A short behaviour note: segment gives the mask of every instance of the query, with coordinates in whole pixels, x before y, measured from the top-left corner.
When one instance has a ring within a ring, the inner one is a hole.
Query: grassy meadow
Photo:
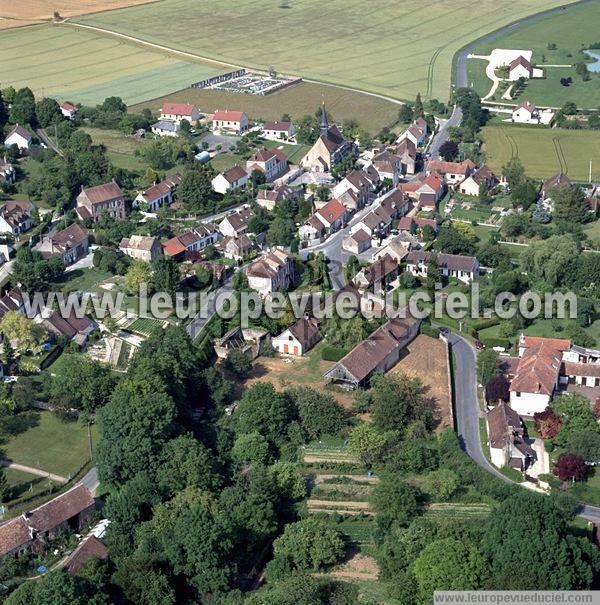
[[[424,97],[445,100],[449,97],[453,55],[462,47],[471,41],[504,25],[545,9],[565,4],[565,0],[526,0],[516,3],[505,0],[481,0],[474,11],[472,2],[465,0],[444,1],[390,0],[368,3],[351,0],[332,0],[326,3],[316,0],[264,1],[248,0],[164,0],[159,3],[94,14],[79,18],[77,22],[116,31],[151,42],[168,45],[214,59],[261,69],[273,67],[277,70],[402,99],[411,99],[420,91]]]
[[[544,67],[548,65],[572,65],[578,62],[587,60],[587,56],[581,53],[581,47],[589,45],[600,40],[598,24],[600,23],[600,2],[588,1],[566,8],[563,12],[549,16],[533,23],[516,28],[488,43],[483,44],[476,49],[475,54],[487,55],[495,48],[533,50],[533,62],[545,70],[545,78],[530,80],[518,100],[529,100],[536,104],[559,107],[566,101],[573,101],[581,107],[590,108],[598,107],[600,96],[600,74],[592,74],[591,79],[585,83],[572,67]],[[468,64],[469,80],[480,94],[488,93],[492,83],[485,75],[486,62],[476,59],[471,59]],[[565,87],[560,84],[560,78],[570,77],[574,80],[571,86]],[[549,49],[548,45],[556,45],[556,49]]]
[[[112,95],[121,96],[128,105],[159,96],[188,86],[193,82],[224,71],[214,66],[197,62],[188,62],[177,59],[167,53],[154,51],[107,36],[97,35],[90,31],[55,25],[39,25],[0,32],[0,56],[11,58],[0,62],[0,81],[4,87],[12,84],[15,88],[29,86],[37,96],[53,96],[59,99],[93,105]]]
[[[600,180],[600,132],[587,130],[572,130],[504,125],[484,127],[483,132],[487,162],[497,173],[511,157],[518,156],[523,164],[528,175],[537,178],[546,178],[561,171],[567,174],[572,180],[584,182],[588,180],[590,159],[594,160],[592,176],[594,180]]]

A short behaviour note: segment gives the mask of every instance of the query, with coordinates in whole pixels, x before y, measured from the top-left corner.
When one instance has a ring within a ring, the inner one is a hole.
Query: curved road
[[[494,467],[488,460],[484,454],[479,431],[479,420],[481,416],[477,390],[476,363],[476,353],[473,347],[463,338],[453,333],[449,336],[449,340],[454,358],[454,389],[456,428],[462,448],[479,466],[505,482],[514,483]],[[600,508],[583,504],[577,516],[600,524]]]

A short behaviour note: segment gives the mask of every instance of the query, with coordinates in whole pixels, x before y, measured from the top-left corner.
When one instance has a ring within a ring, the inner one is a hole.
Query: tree
[[[214,207],[212,186],[211,182],[213,175],[212,169],[204,167],[197,167],[193,169],[187,170],[183,173],[181,182],[177,190],[176,197],[188,210],[200,212],[212,210]]]
[[[287,525],[282,535],[273,543],[274,556],[287,559],[296,569],[317,571],[340,560],[344,553],[344,542],[339,532],[325,521],[315,517],[309,517],[303,520]]]
[[[247,462],[261,464],[265,464],[269,457],[269,443],[261,434],[257,432],[243,434],[238,436],[235,441],[231,453],[233,458],[239,462]]]
[[[506,179],[512,191],[521,184],[525,178],[525,171],[523,166],[518,157],[512,157],[502,168],[502,174]]]
[[[451,537],[436,540],[425,547],[414,563],[413,570],[421,597],[430,600],[435,590],[471,590],[480,588],[487,571],[487,567],[485,559],[476,547],[468,542]]]
[[[58,102],[52,98],[46,97],[36,104],[36,111],[37,121],[39,122],[40,126],[44,128],[62,119],[62,114]]]
[[[371,505],[376,512],[387,516],[402,525],[408,524],[418,511],[417,494],[415,488],[401,480],[396,475],[388,474],[384,474],[373,488],[369,501]]]
[[[171,586],[169,577],[154,563],[150,557],[142,557],[138,555],[133,555],[121,563],[113,576],[113,580],[130,602],[142,605],[173,605],[177,602],[174,590]]]
[[[509,401],[510,397],[509,387],[510,389],[510,383],[505,375],[501,374],[493,377],[485,384],[485,398],[487,403],[490,404],[497,403],[501,401]]]
[[[9,487],[6,475],[4,468],[0,468],[0,504],[5,502],[9,493]]]
[[[0,322],[0,332],[12,342],[16,342],[16,347],[19,352],[23,353],[31,350],[37,353],[41,350],[41,346],[46,337],[46,332],[42,325],[34,322],[23,315],[16,311],[9,311],[4,316]]]
[[[173,259],[163,257],[155,260],[152,264],[152,269],[153,273],[152,278],[154,289],[158,292],[163,292],[168,293],[173,298],[179,286],[180,280],[180,275],[178,266]]]
[[[520,205],[525,211],[538,201],[539,194],[539,185],[532,179],[524,177],[524,171],[521,172],[522,165],[517,164],[518,160],[512,159],[502,170],[508,169],[511,180],[517,183],[511,189],[511,198],[514,205]],[[507,178],[509,177],[504,173]]]
[[[442,158],[447,161],[454,161],[458,157],[459,151],[459,145],[455,141],[449,140],[443,143],[440,147],[439,152]]]
[[[587,470],[584,458],[578,455],[568,453],[564,453],[559,456],[554,468],[554,474],[562,481],[581,481],[585,478]]]
[[[12,605],[19,605],[26,603],[30,605],[46,605],[50,603],[54,605],[89,605],[91,594],[87,594],[82,581],[76,577],[72,577],[64,571],[52,571],[33,582],[25,582],[6,599],[5,603]],[[103,600],[92,600],[92,603],[102,604],[108,602]]]
[[[431,412],[424,403],[422,383],[419,379],[400,374],[390,374],[378,378],[373,382],[371,411],[374,426],[384,430],[391,430],[404,431],[411,420],[422,420],[427,425],[431,423]]]
[[[235,349],[229,353],[225,361],[224,366],[234,375],[239,378],[247,378],[250,374],[253,367],[252,362],[246,354],[240,349]]]
[[[411,105],[406,103],[401,105],[398,116],[398,121],[402,124],[408,124],[412,122],[413,118],[413,109]]]
[[[125,289],[130,293],[135,293],[139,292],[140,288],[144,283],[147,287],[150,283],[152,274],[150,265],[146,262],[138,259],[135,259],[129,267],[125,276],[124,283]]]
[[[570,393],[553,398],[552,408],[557,415],[561,418],[562,422],[561,428],[554,439],[556,444],[561,446],[565,445],[572,434],[583,430],[587,430],[595,432],[600,432],[600,428],[593,412],[586,397],[578,394]]]
[[[295,224],[293,219],[279,216],[276,216],[271,222],[268,228],[267,237],[268,242],[273,245],[286,246],[290,246],[295,236]]]
[[[553,213],[554,220],[566,223],[576,223],[580,224],[588,221],[590,216],[588,203],[584,191],[577,185],[557,187],[551,190],[550,195],[554,206]]]
[[[386,442],[385,434],[380,433],[371,423],[362,422],[355,427],[350,434],[348,442],[348,451],[360,457],[365,467],[370,468],[379,457]]]
[[[424,477],[421,486],[424,492],[429,495],[433,499],[443,501],[449,500],[456,491],[460,483],[458,475],[450,469],[442,468],[429,472]]]
[[[35,106],[35,99],[32,91],[28,88],[22,88],[15,93],[10,110],[10,119],[11,123],[27,124],[28,123],[34,125],[36,121]]]
[[[114,387],[114,381],[109,368],[92,359],[76,354],[65,353],[62,358],[60,369],[56,370],[51,380],[50,387],[50,398],[52,405],[67,411],[74,409],[80,410],[90,413],[103,406],[109,399]]]
[[[100,438],[96,452],[96,462],[101,480],[120,485],[132,478],[138,473],[154,469],[158,466],[164,445],[175,433],[176,408],[173,399],[163,392],[143,392],[143,384],[129,380],[119,383],[110,400],[98,413],[100,428]]]
[[[587,462],[600,462],[600,433],[595,431],[585,430],[572,432],[567,439],[566,446],[567,452],[582,458]]]
[[[535,431],[539,434],[542,439],[553,439],[558,433],[562,425],[562,420],[550,407],[545,410],[534,414],[534,425]]]
[[[424,108],[420,91],[417,94],[413,111],[413,120],[424,117]]]
[[[480,352],[477,359],[477,375],[479,383],[484,385],[488,383],[492,378],[498,374],[499,366],[499,354],[491,348],[487,348]]]
[[[552,236],[545,240],[537,242],[532,242],[528,248],[524,250],[520,258],[521,268],[535,279],[545,280],[552,287],[566,283],[572,274],[571,267],[579,255],[580,245],[571,234]]]
[[[269,467],[269,474],[274,480],[281,495],[285,498],[296,500],[304,498],[306,494],[306,478],[298,471],[298,467],[295,463],[282,461],[279,461]]]
[[[297,408],[300,421],[303,428],[306,432],[309,439],[313,440],[325,435],[336,435],[348,425],[348,415],[332,396],[324,394],[308,387],[297,386],[286,390],[286,395],[292,398]]]
[[[266,183],[266,176],[264,172],[258,169],[254,169],[250,175],[250,181],[255,189],[260,185]]]
[[[235,292],[239,292],[248,289],[248,280],[245,273],[240,269],[235,272],[233,277],[232,286]]]
[[[354,277],[360,270],[360,262],[355,255],[351,255],[348,259],[344,267],[344,276],[347,282],[351,281]]]

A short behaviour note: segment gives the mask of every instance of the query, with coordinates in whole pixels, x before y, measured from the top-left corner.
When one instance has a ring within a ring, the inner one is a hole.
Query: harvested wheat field
[[[96,12],[113,10],[153,2],[157,0],[0,0],[0,29],[26,25],[52,18],[56,10],[63,18],[88,14]]]
[[[407,353],[389,373],[403,373],[411,377],[419,378],[423,385],[425,398],[433,408],[436,421],[436,433],[447,427],[453,427],[451,397],[448,380],[448,367],[446,345],[442,340],[436,339],[420,334],[407,348]]]

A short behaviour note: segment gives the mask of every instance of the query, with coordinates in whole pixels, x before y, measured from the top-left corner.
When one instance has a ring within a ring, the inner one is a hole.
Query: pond
[[[584,52],[590,57],[596,62],[587,64],[587,67],[590,72],[600,73],[600,50],[585,50]]]

